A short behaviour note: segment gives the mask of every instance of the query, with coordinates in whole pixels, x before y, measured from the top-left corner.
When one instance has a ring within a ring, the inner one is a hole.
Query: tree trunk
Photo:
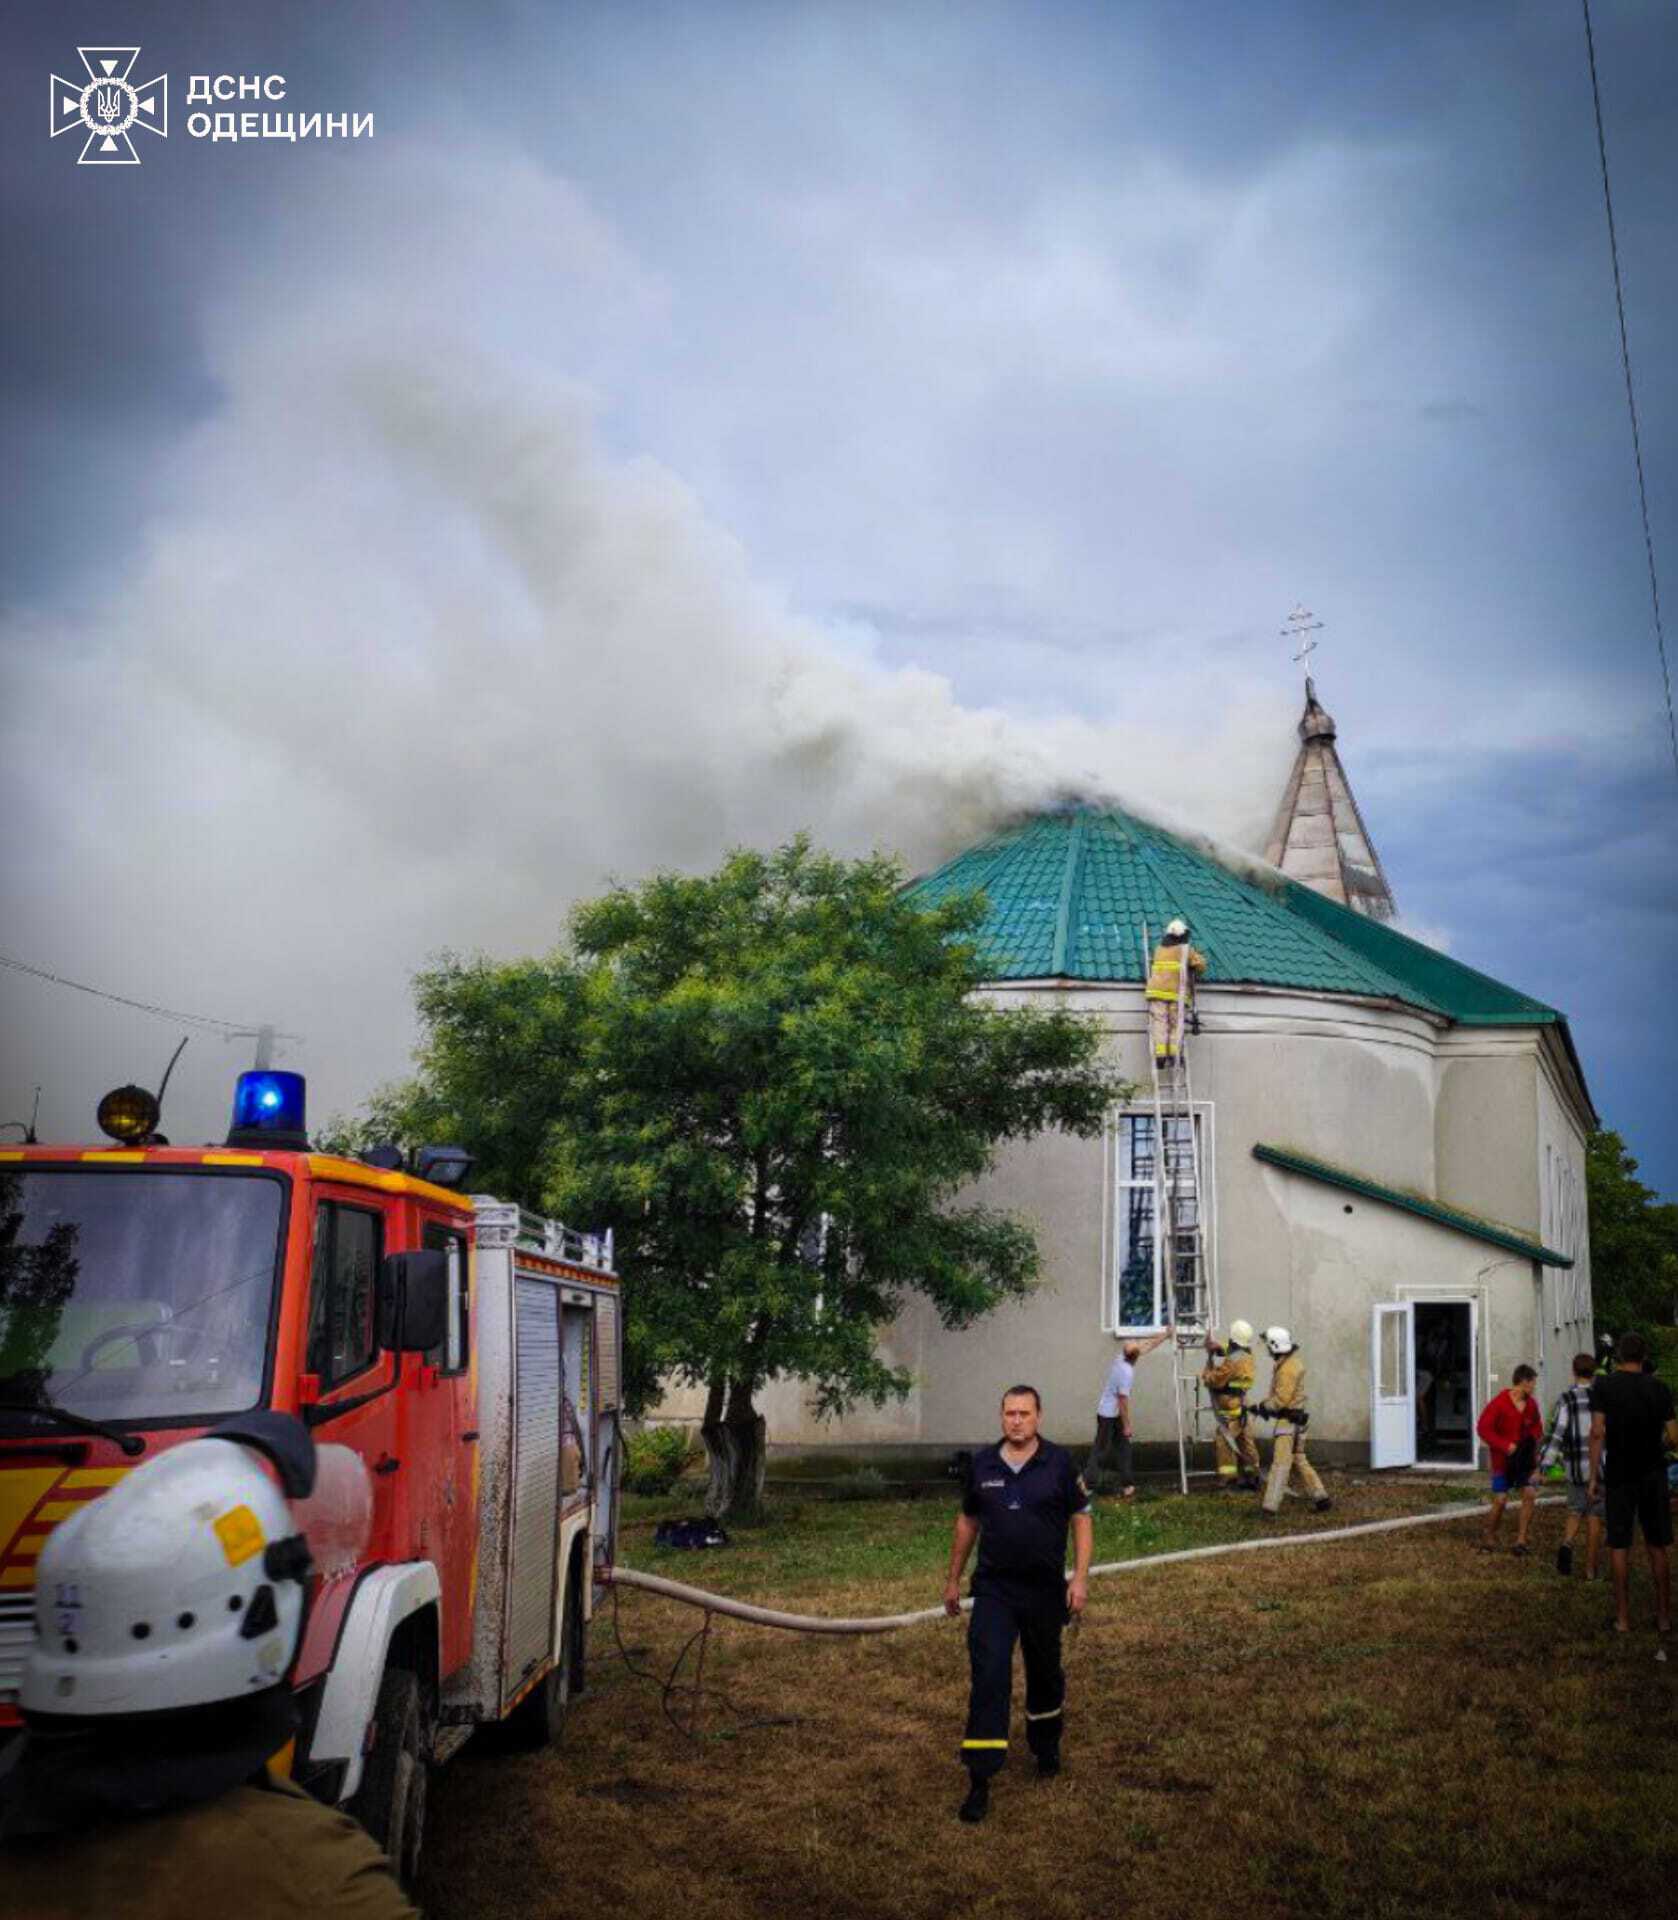
[[[742,1519],[754,1516],[761,1509],[766,1471],[766,1420],[754,1409],[751,1389],[738,1381],[726,1383],[719,1379],[711,1383],[701,1435],[707,1453],[709,1479],[705,1510],[712,1519]]]

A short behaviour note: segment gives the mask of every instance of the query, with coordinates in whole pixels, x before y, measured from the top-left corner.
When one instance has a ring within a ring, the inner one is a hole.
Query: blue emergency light
[[[241,1073],[236,1087],[228,1145],[300,1149],[308,1146],[305,1125],[305,1083],[303,1075],[285,1071],[262,1069]]]

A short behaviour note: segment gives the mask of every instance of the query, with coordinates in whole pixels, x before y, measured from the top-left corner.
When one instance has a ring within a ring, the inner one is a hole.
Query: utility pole
[[[254,1030],[231,1030],[224,1036],[226,1040],[250,1039],[255,1041],[254,1071],[264,1071],[272,1066],[278,1038],[276,1027],[270,1024],[265,1024]]]

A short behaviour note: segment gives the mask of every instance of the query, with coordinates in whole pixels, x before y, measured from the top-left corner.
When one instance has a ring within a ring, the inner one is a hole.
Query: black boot
[[[989,1783],[987,1778],[970,1774],[970,1788],[958,1811],[958,1816],[964,1823],[975,1824],[984,1820],[988,1812]]]
[[[1058,1751],[1044,1751],[1037,1756],[1036,1765],[1036,1777],[1040,1780],[1051,1780],[1061,1773],[1061,1760]]]

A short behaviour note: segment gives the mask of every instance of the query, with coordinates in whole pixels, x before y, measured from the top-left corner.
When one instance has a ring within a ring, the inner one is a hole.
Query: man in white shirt
[[[1092,1484],[1111,1454],[1116,1451],[1122,1498],[1135,1498],[1132,1463],[1133,1421],[1130,1407],[1135,1365],[1145,1356],[1170,1338],[1170,1329],[1164,1329],[1145,1341],[1127,1341],[1111,1366],[1097,1407],[1097,1429],[1095,1441],[1085,1465],[1085,1479]]]

